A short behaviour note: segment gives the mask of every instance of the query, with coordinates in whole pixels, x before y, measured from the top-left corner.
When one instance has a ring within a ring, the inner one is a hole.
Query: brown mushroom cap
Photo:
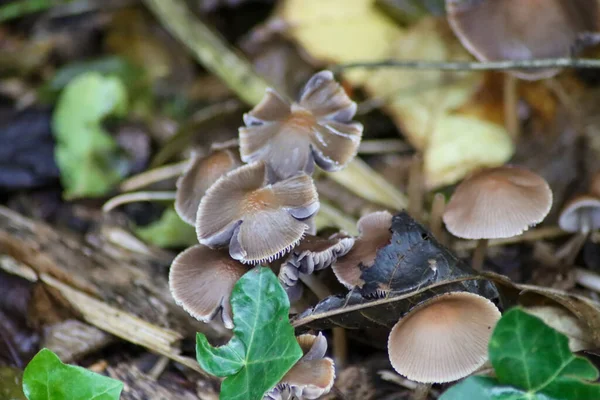
[[[213,247],[228,246],[231,257],[244,263],[258,263],[264,261],[271,261],[293,248],[300,240],[309,226],[302,221],[314,215],[319,209],[318,194],[311,178],[304,173],[272,184],[268,182],[268,173],[266,163],[256,162],[239,168],[222,177],[207,191],[198,208],[196,227],[197,235],[200,243]]]
[[[303,90],[299,103],[289,104],[271,89],[267,90],[264,98],[255,108],[244,116],[245,127],[239,128],[240,146],[240,153],[243,161],[250,162],[262,160],[269,163],[279,178],[286,178],[293,176],[302,171],[311,174],[315,163],[327,171],[341,170],[356,154],[362,134],[362,124],[351,122],[356,110],[356,105],[346,94],[341,86],[335,81],[332,72],[323,71],[314,75],[308,82]]]
[[[286,261],[282,264],[279,274],[279,278],[285,287],[291,287],[296,285],[300,273],[307,275],[319,270],[327,268],[340,257],[348,253],[354,244],[355,239],[343,234],[336,234],[328,238],[323,238],[311,235],[306,235],[296,247],[291,252]]]
[[[169,286],[173,297],[178,305],[195,318],[204,322],[209,322],[220,310],[224,326],[229,329],[233,329],[232,312],[229,300],[233,286],[248,269],[242,264],[230,258],[228,252],[223,250],[214,250],[202,245],[196,245],[185,250],[174,259],[171,265],[169,277]]]
[[[465,47],[481,61],[517,60],[569,57],[583,33],[597,31],[598,4],[593,0],[446,0],[448,20],[453,30]],[[542,70],[514,71],[514,74],[523,79],[540,79],[555,75],[558,69]]]
[[[595,230],[600,229],[600,199],[594,196],[586,195],[581,195],[574,198],[566,204],[560,214],[558,223],[561,229],[570,232],[579,232],[586,233]]]
[[[357,286],[361,287],[364,283],[361,279],[362,270],[373,265],[378,250],[386,245],[390,242],[392,235],[391,229],[392,219],[392,215],[386,211],[381,211],[365,215],[357,223],[359,234],[352,248],[345,256],[341,257],[333,264],[332,269],[338,280],[345,286],[350,289]]]
[[[294,398],[307,399],[316,399],[330,391],[335,379],[335,370],[333,360],[324,357],[327,349],[327,341],[320,332],[318,336],[307,334],[296,337],[303,351],[304,355],[286,374],[281,380],[279,384],[266,395],[266,399],[290,399]]]
[[[388,341],[388,352],[392,366],[400,374],[414,381],[426,383],[440,383],[449,382],[463,378],[482,366],[487,359],[488,343],[494,327],[501,315],[496,306],[486,298],[467,292],[453,292],[440,295],[419,305],[400,320],[391,330]]]
[[[552,203],[552,193],[546,181],[541,177],[525,169],[511,166],[504,166],[480,171],[467,178],[456,187],[455,191],[444,212],[443,219],[448,230],[455,236],[468,239],[488,239],[512,237],[520,234],[532,226],[542,221],[550,210]]]
[[[184,173],[177,181],[177,188],[175,204],[175,208],[182,220],[192,225],[196,223],[196,215],[200,201],[210,186],[226,173],[232,170],[241,164],[237,151],[229,147],[224,147],[214,151],[205,157],[200,157],[197,153],[193,153],[188,167]]]

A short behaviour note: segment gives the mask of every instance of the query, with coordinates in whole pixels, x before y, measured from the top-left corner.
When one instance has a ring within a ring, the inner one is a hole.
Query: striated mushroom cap
[[[441,383],[454,381],[469,375],[483,365],[487,359],[489,341],[494,327],[501,315],[496,306],[489,300],[481,296],[466,292],[451,292],[433,298],[414,308],[393,327],[388,338],[388,353],[393,368],[400,374],[414,381],[425,383]]]
[[[455,191],[444,212],[443,219],[448,230],[455,236],[468,239],[484,239],[505,238],[519,235],[530,227],[541,222],[549,212],[552,205],[552,193],[546,181],[538,175],[525,169],[511,166],[503,166],[496,168],[486,169],[472,175],[464,180],[456,187]]]
[[[233,287],[242,275],[246,273],[248,269],[241,263],[230,258],[227,250],[214,250],[202,245],[196,245],[185,250],[174,259],[171,265],[169,277],[169,286],[173,297],[178,305],[195,318],[204,322],[209,322],[220,310],[224,326],[229,329],[233,329],[232,312],[229,300]]]
[[[213,184],[223,175],[241,165],[237,149],[230,144],[224,144],[223,146],[219,145],[213,147],[213,151],[205,157],[200,157],[197,153],[193,153],[188,167],[184,173],[177,181],[177,188],[175,204],[175,209],[182,220],[189,224],[194,225],[196,221],[196,215],[201,199],[209,188]],[[232,144],[237,146],[237,141]]]
[[[581,40],[583,34],[597,30],[598,5],[596,0],[446,0],[448,20],[453,30],[466,49],[481,61],[520,60],[569,57]],[[548,69],[544,70],[524,70],[512,72],[520,78],[533,80],[551,77],[557,73],[558,69]]]
[[[310,176],[302,173],[286,180],[270,183],[267,165],[262,162],[256,162],[239,168],[222,177],[207,191],[198,208],[196,227],[199,242],[210,247],[228,246],[231,257],[244,263],[256,263],[274,260],[291,249],[300,241],[309,226],[303,221],[315,214],[319,208],[318,194]]]
[[[359,123],[351,121],[356,111],[356,104],[346,94],[343,89],[334,79],[333,74],[329,71],[321,71],[313,76],[306,84],[297,103],[289,104],[272,89],[268,89],[263,100],[251,111],[243,116],[246,127],[239,128],[240,152],[243,161],[252,162],[261,160],[269,163],[277,176],[284,179],[295,175],[300,172],[313,173],[315,161],[323,170],[332,171],[341,169],[356,155],[364,127]]]
[[[361,287],[364,283],[361,278],[362,271],[367,268],[372,266],[374,262],[379,249],[389,244],[392,236],[391,228],[392,220],[392,215],[386,211],[381,211],[368,214],[359,219],[357,224],[359,235],[355,241],[353,247],[345,256],[341,257],[333,264],[332,269],[338,280],[345,286],[350,289],[358,286]]]
[[[587,233],[594,230],[600,229],[600,199],[594,196],[586,195],[580,195],[570,200],[565,206],[561,212],[559,218],[558,223],[561,229],[570,232],[578,232]]]
[[[327,268],[332,264],[340,257],[348,253],[354,244],[354,238],[338,233],[326,239],[311,235],[306,235],[302,240],[299,245],[294,248],[288,258],[282,265],[280,269],[279,276],[280,281],[286,289],[296,285],[300,273],[307,275],[319,270]]]
[[[324,358],[327,348],[327,341],[323,335],[319,332],[318,336],[307,334],[301,335],[297,337],[298,342],[304,353],[303,357],[289,370],[276,387],[266,394],[265,399],[274,400],[309,399],[316,399],[330,391],[333,385],[335,377],[334,361],[329,358]]]

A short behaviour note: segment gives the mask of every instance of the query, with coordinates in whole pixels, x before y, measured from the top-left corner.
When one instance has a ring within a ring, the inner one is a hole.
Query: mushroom
[[[490,301],[484,297],[467,292],[450,292],[432,298],[414,308],[394,325],[388,337],[388,353],[393,368],[400,374],[414,381],[425,383],[443,383],[458,380],[472,373],[484,364],[487,359],[488,344],[494,327],[501,315],[497,307]]]
[[[230,258],[227,250],[214,250],[202,245],[197,245],[187,249],[178,255],[172,262],[169,275],[169,287],[175,302],[196,319],[208,323],[220,311],[224,326],[229,329],[233,329],[232,312],[229,300],[234,285],[248,269],[241,263]]]
[[[586,34],[597,31],[598,6],[596,0],[548,0],[541,2],[537,0],[446,0],[446,7],[450,26],[466,49],[481,61],[520,60],[569,57],[586,36]],[[520,70],[512,73],[519,78],[533,80],[551,77],[557,73],[558,69],[548,69],[544,70]]]
[[[333,264],[332,269],[338,280],[345,286],[350,289],[357,287],[361,287],[364,283],[360,277],[364,269],[371,267],[374,263],[377,253],[380,248],[384,247],[390,242],[392,235],[391,229],[392,219],[392,215],[386,211],[380,211],[368,214],[359,219],[357,226],[359,235],[356,239],[352,248],[345,256],[341,257]]]
[[[479,243],[473,257],[473,268],[477,270],[481,269],[488,239],[513,237],[522,233],[532,226],[541,222],[549,212],[552,205],[552,193],[546,181],[538,175],[525,169],[513,166],[504,166],[495,168],[487,169],[473,174],[461,182],[456,188],[444,212],[443,219],[448,230],[455,236],[468,239],[478,239]]]
[[[338,233],[326,238],[321,238],[316,236],[310,235],[305,236],[297,247],[294,248],[287,259],[280,268],[279,279],[283,286],[288,290],[296,285],[300,274],[308,275],[312,273],[329,267],[340,257],[348,253],[354,244],[355,239],[342,233]]]
[[[330,391],[335,379],[335,372],[334,363],[332,359],[324,357],[327,349],[327,341],[323,335],[319,332],[318,336],[307,334],[301,335],[297,337],[298,342],[304,354],[302,358],[292,367],[275,387],[265,395],[264,399],[275,400],[308,399],[316,399]]]
[[[593,179],[587,194],[580,195],[576,196],[566,203],[559,216],[558,224],[562,230],[569,232],[576,233],[570,240],[557,251],[557,258],[564,260],[566,265],[572,265],[576,259],[577,255],[585,243],[590,232],[600,229],[600,194],[596,194],[598,191],[596,179]]]
[[[235,140],[226,143],[213,145],[211,153],[205,157],[201,157],[198,152],[193,152],[188,166],[185,172],[177,181],[177,188],[175,204],[175,209],[183,221],[191,225],[195,224],[198,207],[202,198],[208,189],[223,175],[241,165],[238,152],[233,146],[237,146],[237,141]]]
[[[356,155],[364,127],[360,123],[352,122],[356,109],[356,104],[346,94],[343,89],[334,79],[333,74],[329,71],[321,71],[313,76],[307,83],[301,93],[299,101],[290,104],[276,93],[273,89],[268,89],[262,101],[251,111],[243,116],[246,127],[239,128],[240,152],[243,161],[252,162],[261,160],[269,163],[278,177],[283,179],[293,176],[302,171],[312,175],[315,163],[327,172],[341,169]]]
[[[232,171],[220,178],[206,193],[200,203],[197,214],[196,229],[199,242],[210,247],[229,246],[229,252],[231,257],[244,263],[259,263],[265,261],[271,261],[286,253],[300,241],[308,228],[304,221],[314,215],[319,209],[318,194],[310,176],[303,173],[287,179],[272,183],[267,165],[263,162],[255,162]]]

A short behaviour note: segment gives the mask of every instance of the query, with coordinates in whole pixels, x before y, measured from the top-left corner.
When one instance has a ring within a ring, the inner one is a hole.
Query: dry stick
[[[333,354],[336,364],[336,368],[339,369],[343,368],[347,364],[348,354],[347,336],[344,328],[338,327],[332,328],[333,338]],[[321,300],[322,300],[332,295],[332,294],[328,287],[319,280],[313,275],[308,275],[300,274],[299,279]]]
[[[429,223],[429,227],[432,234],[442,245],[446,245],[446,236],[443,230],[442,222],[443,214],[445,210],[446,201],[445,196],[441,193],[435,193],[432,204]]]
[[[395,153],[404,152],[412,150],[412,146],[402,140],[398,139],[376,139],[372,140],[362,140],[359,146],[358,153],[361,154],[380,154]]]
[[[483,263],[485,258],[485,254],[487,249],[489,240],[487,239],[479,239],[477,242],[477,246],[473,254],[472,263],[472,268],[476,271],[482,271],[483,267]]]
[[[149,201],[170,201],[175,200],[175,191],[167,191],[163,192],[156,191],[152,192],[136,192],[128,193],[116,196],[112,198],[104,204],[102,208],[103,212],[108,212],[117,207],[121,205],[134,202]]]
[[[551,59],[510,60],[483,62],[444,62],[413,60],[385,60],[377,62],[359,62],[336,65],[332,68],[336,71],[342,71],[347,69],[358,68],[372,69],[381,68],[394,68],[449,71],[461,71],[465,70],[482,71],[501,70],[530,69],[565,68],[600,68],[600,60],[596,59],[572,58],[555,58]]]
[[[169,179],[177,177],[183,173],[191,161],[189,159],[180,162],[149,170],[131,177],[121,183],[120,189],[125,192],[129,192],[134,190],[138,190],[149,185]]]
[[[422,168],[423,166],[422,157],[417,154],[413,158],[410,166],[408,188],[408,212],[412,217],[418,221],[422,221],[423,207],[423,201],[424,193]]]
[[[554,239],[563,236],[569,235],[570,233],[562,230],[558,227],[555,226],[540,228],[528,231],[521,235],[504,239],[498,239],[490,240],[488,244],[489,247],[528,242],[547,239]],[[477,246],[477,241],[457,241],[453,248],[458,251],[465,250],[474,250]]]
[[[505,128],[515,144],[520,134],[520,123],[518,113],[518,79],[513,75],[509,74],[505,74],[504,79],[504,112]]]
[[[143,0],[147,6],[162,23],[164,27],[188,47],[200,62],[204,66],[217,76],[245,102],[251,105],[258,104],[262,98],[268,85],[266,81],[257,74],[250,63],[227,45],[225,40],[217,33],[208,27],[198,19],[194,15],[183,0]]]

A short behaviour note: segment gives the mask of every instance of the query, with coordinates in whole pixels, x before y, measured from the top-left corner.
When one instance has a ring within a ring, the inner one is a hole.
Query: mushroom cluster
[[[353,121],[356,105],[329,71],[321,71],[313,76],[304,87],[297,102],[289,102],[269,88],[260,103],[244,116],[244,127],[239,128],[239,140],[213,145],[208,155],[203,157],[193,153],[189,166],[177,182],[176,209],[183,221],[195,226],[199,244],[184,251],[172,262],[169,283],[172,294],[177,303],[198,320],[208,322],[219,314],[226,328],[233,328],[229,299],[234,284],[248,269],[247,265],[272,262],[294,249],[281,270],[292,287],[302,272],[308,274],[327,267],[352,247],[354,239],[342,234],[326,239],[313,236],[313,217],[319,209],[318,193],[311,177],[315,164],[327,171],[341,170],[356,155],[363,130],[362,124]]]

